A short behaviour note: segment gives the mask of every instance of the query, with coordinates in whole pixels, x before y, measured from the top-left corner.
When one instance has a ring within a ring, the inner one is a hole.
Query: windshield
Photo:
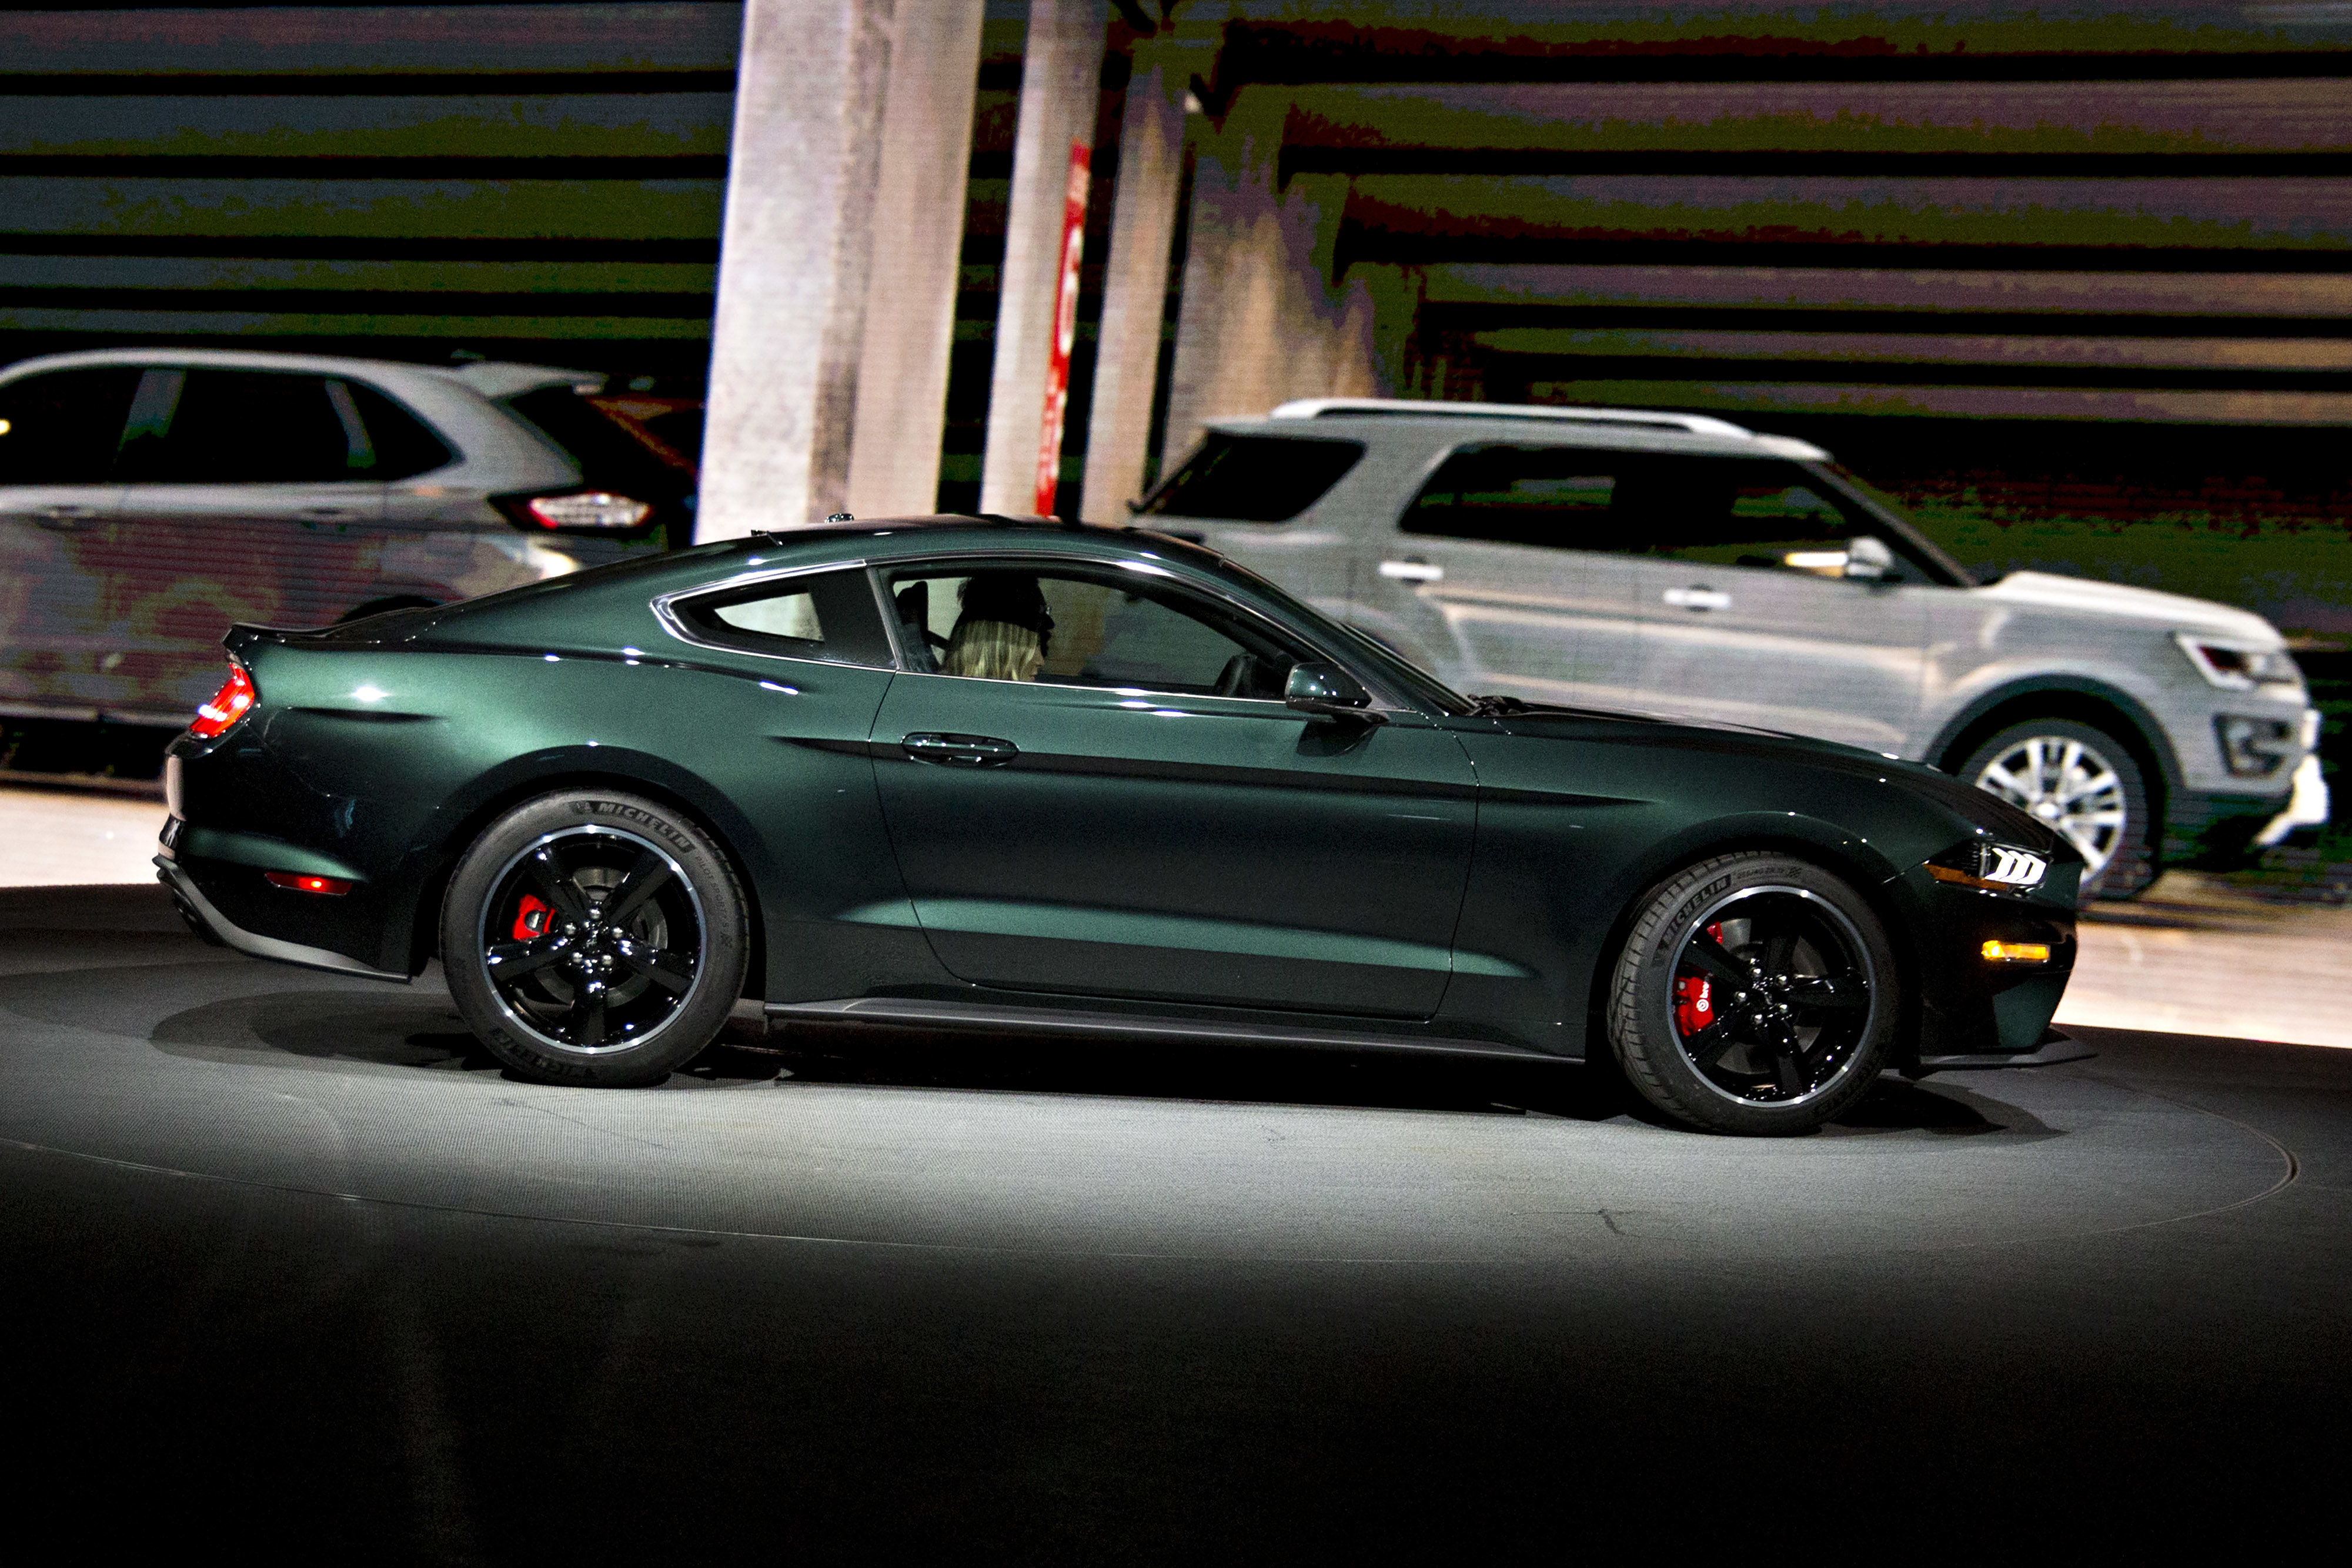
[[[1969,570],[1931,540],[1910,519],[1904,505],[1839,463],[1824,462],[1808,465],[1831,476],[1884,517],[1899,532],[1901,544],[1906,544],[1939,575],[1948,576],[1949,586],[1969,587],[1979,585]]]

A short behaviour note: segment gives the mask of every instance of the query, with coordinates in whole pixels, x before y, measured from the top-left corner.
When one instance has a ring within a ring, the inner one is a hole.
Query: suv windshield
[[[1832,478],[1879,513],[1890,523],[1910,552],[1948,580],[1948,585],[1965,588],[1981,585],[1969,570],[1923,534],[1908,517],[1901,504],[1842,465],[1831,461],[1806,465]]]

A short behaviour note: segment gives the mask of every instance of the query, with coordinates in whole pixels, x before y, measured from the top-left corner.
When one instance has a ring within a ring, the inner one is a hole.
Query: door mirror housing
[[[1849,579],[1875,581],[1886,578],[1895,569],[1895,561],[1892,551],[1885,542],[1874,537],[1865,535],[1854,538],[1848,541],[1843,575]]]
[[[1291,667],[1286,685],[1285,702],[1289,708],[1327,719],[1349,720],[1367,724],[1384,723],[1384,716],[1370,708],[1370,695],[1363,686],[1337,664],[1305,661]]]

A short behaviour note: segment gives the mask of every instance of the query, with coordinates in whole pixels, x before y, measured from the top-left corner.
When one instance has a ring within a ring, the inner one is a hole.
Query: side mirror
[[[1880,580],[1895,570],[1895,560],[1889,547],[1874,536],[1857,536],[1848,542],[1843,574],[1845,578],[1867,580]]]
[[[1370,693],[1351,676],[1335,664],[1309,662],[1293,665],[1286,683],[1285,702],[1289,708],[1327,719],[1343,719],[1367,724],[1383,723],[1385,716],[1371,709]]]

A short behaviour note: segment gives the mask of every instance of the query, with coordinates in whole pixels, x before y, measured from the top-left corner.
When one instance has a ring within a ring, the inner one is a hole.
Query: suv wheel
[[[2053,718],[2027,721],[2003,729],[1978,747],[1958,770],[1960,778],[2032,814],[2068,840],[2084,859],[2082,900],[2131,898],[2156,880],[2151,815],[2143,773],[2129,750],[2107,732],[2078,722]]]
[[[1609,998],[1608,1036],[1629,1082],[1649,1103],[1675,1119],[1704,1129],[1754,1135],[1809,1133],[1849,1107],[1876,1079],[1901,1013],[1896,964],[1884,928],[1865,902],[1843,880],[1778,852],[1748,852],[1704,861],[1664,883],[1643,900],[1614,970]]]
[[[464,1019],[492,1053],[520,1075],[536,1082],[627,1085],[654,1082],[692,1060],[717,1037],[740,991],[749,955],[744,898],[722,853],[693,823],[644,798],[585,789],[543,796],[499,818],[467,851],[453,875],[443,910],[441,938],[446,981]]]

